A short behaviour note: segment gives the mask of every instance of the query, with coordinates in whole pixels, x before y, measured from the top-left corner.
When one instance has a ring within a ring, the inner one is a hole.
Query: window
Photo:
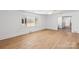
[[[26,25],[28,26],[26,27],[31,27],[36,25],[36,19],[34,18],[28,18],[27,21]]]

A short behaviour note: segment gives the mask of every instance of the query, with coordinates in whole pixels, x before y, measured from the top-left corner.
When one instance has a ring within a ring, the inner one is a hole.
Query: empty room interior
[[[0,49],[78,49],[79,47],[79,10],[0,10]]]

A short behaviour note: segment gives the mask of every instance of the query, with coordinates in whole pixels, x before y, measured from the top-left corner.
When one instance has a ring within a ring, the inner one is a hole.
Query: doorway
[[[59,17],[58,20],[58,30],[66,31],[67,32],[71,32],[72,29],[71,26],[72,25],[71,20],[72,17],[70,16],[61,16],[63,17]]]

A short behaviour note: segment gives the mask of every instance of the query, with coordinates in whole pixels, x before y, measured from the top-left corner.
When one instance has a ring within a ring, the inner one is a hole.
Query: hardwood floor
[[[4,40],[1,40],[0,43],[0,48],[1,48],[5,49],[3,48],[9,49],[7,48],[14,49],[20,49],[18,48],[23,49],[25,48],[32,49],[30,48],[35,49],[48,49],[57,48],[62,49],[60,48],[65,49],[70,48],[68,49],[75,48],[79,48],[79,34],[75,33],[60,31],[62,30],[57,31],[53,30],[43,30],[41,31],[40,31],[28,34],[16,37]]]

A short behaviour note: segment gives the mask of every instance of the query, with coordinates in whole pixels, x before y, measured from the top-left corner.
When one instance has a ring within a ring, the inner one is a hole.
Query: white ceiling
[[[79,10],[24,10],[25,12],[29,12],[39,14],[56,14],[63,13],[67,13],[77,11]]]
[[[48,14],[59,13],[61,11],[51,10],[27,10],[27,12],[30,12],[38,14]]]

